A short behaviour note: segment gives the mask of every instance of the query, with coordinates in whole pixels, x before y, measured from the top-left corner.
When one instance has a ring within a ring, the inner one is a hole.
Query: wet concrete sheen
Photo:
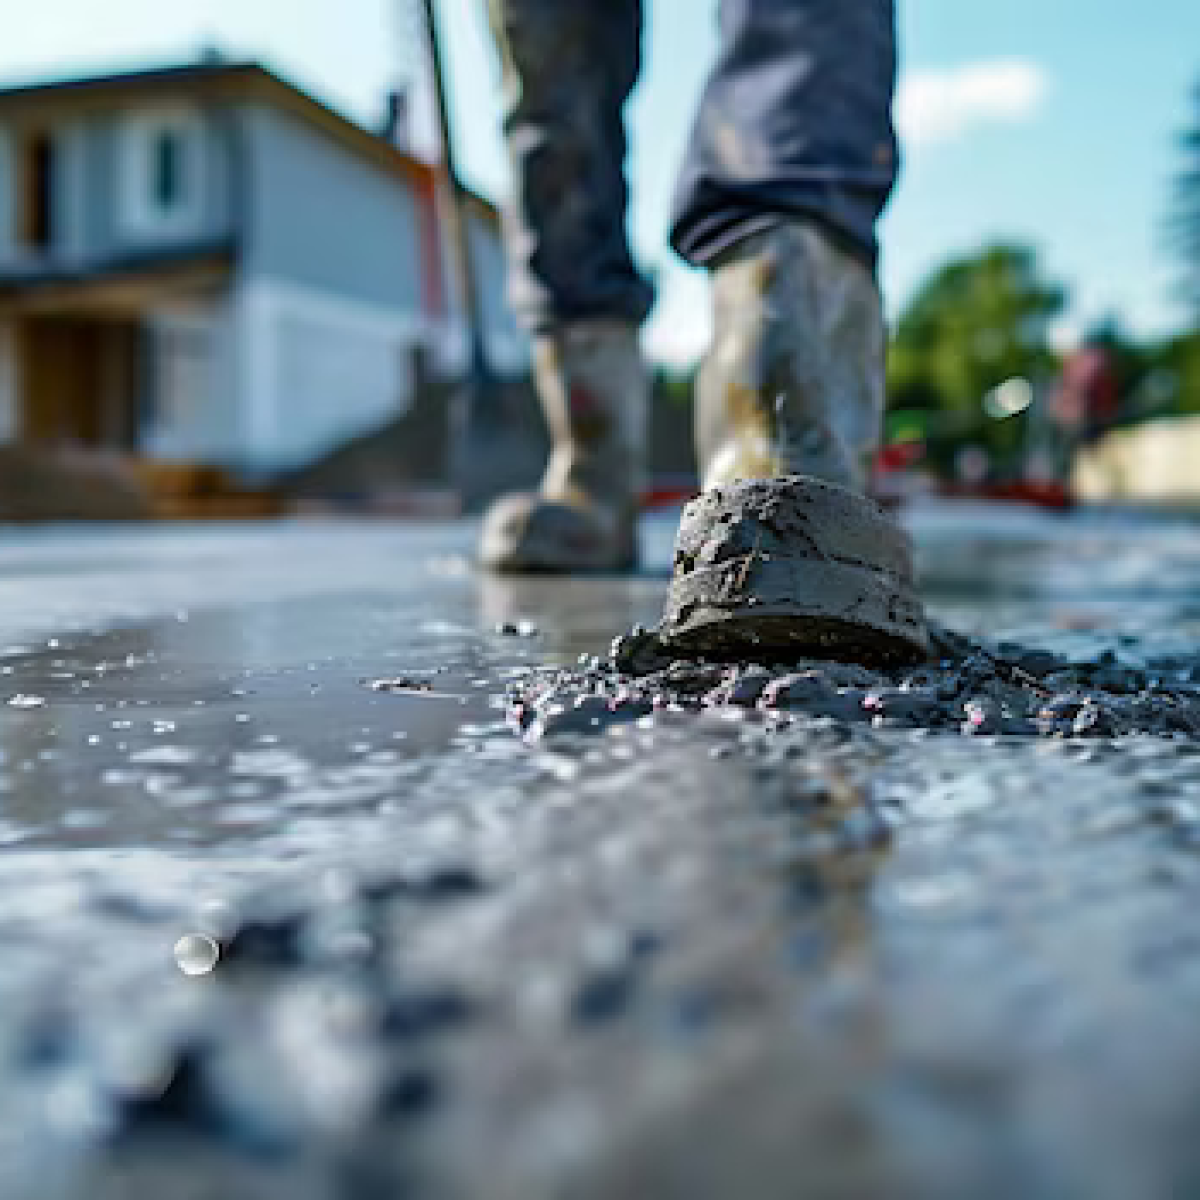
[[[651,569],[635,580],[523,581],[481,579],[469,566],[472,528],[347,525],[13,534],[0,549],[0,938],[7,964],[0,982],[0,1177],[5,1196],[878,1196],[1144,1197],[1192,1194],[1200,1177],[1190,1126],[1200,1085],[1200,947],[1193,918],[1200,889],[1200,745],[1184,731],[1041,738],[763,710],[734,698],[696,713],[665,709],[603,730],[521,741],[505,725],[506,696],[547,665],[605,655],[611,636],[660,613],[673,529],[663,520],[645,529]],[[1078,659],[1109,653],[1113,682],[1172,656],[1177,685],[1200,682],[1200,534],[1185,523],[928,508],[911,515],[920,571],[937,616],[994,645],[1008,638]],[[214,969],[186,975],[185,962],[215,949]]]

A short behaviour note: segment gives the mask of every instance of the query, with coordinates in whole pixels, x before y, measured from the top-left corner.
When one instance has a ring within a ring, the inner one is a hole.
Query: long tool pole
[[[422,0],[429,61],[433,80],[437,116],[449,193],[442,207],[448,235],[455,258],[469,344],[471,381],[480,389],[492,378],[483,331],[482,301],[469,238],[467,216],[467,193],[457,169],[450,127],[443,57],[441,53],[434,0]]]

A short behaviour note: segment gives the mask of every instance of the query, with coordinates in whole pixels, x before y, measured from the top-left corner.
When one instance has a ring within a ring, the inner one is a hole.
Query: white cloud
[[[1048,91],[1049,81],[1045,71],[1034,62],[1015,59],[977,62],[950,69],[916,69],[906,74],[900,82],[895,104],[895,118],[902,140],[911,147],[952,140],[981,125],[996,123],[1013,123],[1027,120],[1035,114]]]

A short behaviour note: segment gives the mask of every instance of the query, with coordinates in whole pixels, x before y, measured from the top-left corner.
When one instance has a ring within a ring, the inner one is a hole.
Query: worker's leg
[[[897,154],[890,113],[896,67],[892,0],[720,0],[721,51],[701,104],[676,194],[672,243],[690,262],[710,270],[714,302],[714,338],[697,386],[697,447],[706,491],[740,481],[800,476],[830,482],[738,487],[711,495],[681,534],[680,566],[668,608],[668,631],[754,647],[772,641],[827,649],[838,643],[909,652],[924,640],[902,538],[859,496],[865,454],[877,443],[883,404],[884,324],[875,278],[875,224],[894,182]],[[738,587],[729,588],[729,567],[743,541],[758,548],[734,574]],[[750,511],[776,514],[760,525]]]
[[[506,222],[510,298],[516,312],[534,334],[535,376],[554,447],[539,494],[503,498],[485,520],[481,553],[488,565],[507,570],[562,570],[626,566],[634,556],[634,520],[643,448],[647,381],[637,344],[637,328],[649,309],[653,293],[633,265],[625,234],[627,192],[623,169],[626,149],[621,108],[638,75],[642,7],[638,0],[491,0],[492,21],[503,63],[506,106],[504,127],[514,174],[514,203]]]
[[[721,50],[706,87],[676,190],[671,240],[675,248],[694,265],[708,266],[738,242],[789,217],[816,218],[865,263],[873,266],[876,253],[875,223],[891,191],[898,161],[891,116],[896,63],[893,0],[720,0]]]
[[[502,61],[505,104],[504,130],[514,177],[514,202],[507,215],[511,303],[530,328],[541,331],[578,318],[609,317],[639,323],[649,310],[653,293],[634,268],[625,234],[627,188],[623,170],[626,144],[621,108],[640,70],[641,0],[490,0],[492,23]]]
[[[707,480],[778,473],[780,454],[793,469],[843,482],[860,482],[862,454],[876,443],[882,407],[883,323],[873,276],[876,247],[874,225],[894,182],[897,149],[890,114],[895,73],[894,14],[890,0],[721,0],[721,54],[704,94],[676,193],[672,242],[685,257],[713,272],[716,338],[701,381],[697,433]],[[762,403],[730,410],[728,395],[748,391]]]

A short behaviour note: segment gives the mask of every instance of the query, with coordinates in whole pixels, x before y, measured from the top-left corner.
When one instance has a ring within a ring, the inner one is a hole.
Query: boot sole
[[[907,536],[874,502],[845,487],[800,475],[739,482],[711,489],[685,507],[677,537],[674,568],[660,631],[665,642],[683,652],[717,658],[780,658],[810,656],[873,663],[915,662],[928,658],[929,646],[922,607],[914,586],[911,551]]]
[[[629,574],[637,571],[640,562],[636,555],[618,558],[608,561],[571,561],[559,555],[549,553],[544,556],[523,554],[489,559],[481,559],[481,565],[485,570],[498,575],[576,576],[620,574]]]

